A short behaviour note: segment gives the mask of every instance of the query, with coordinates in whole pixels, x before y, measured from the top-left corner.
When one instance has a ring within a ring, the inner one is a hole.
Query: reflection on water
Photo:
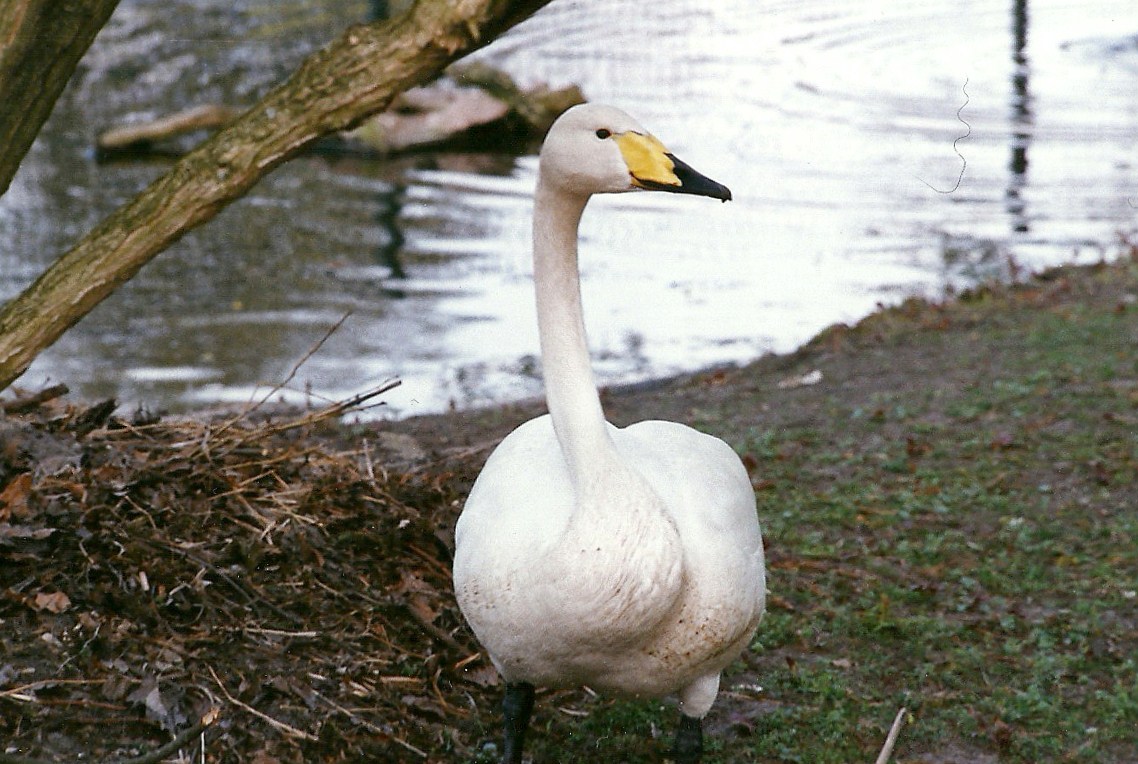
[[[527,82],[578,83],[593,100],[612,102],[631,111],[690,163],[733,188],[733,205],[644,193],[596,199],[581,228],[586,316],[602,382],[629,381],[793,348],[829,322],[855,320],[880,303],[1074,259],[1096,259],[1118,231],[1134,231],[1138,129],[1138,9],[1131,0],[967,2],[936,7],[915,0],[818,2],[665,0],[646,6],[637,0],[558,1],[479,55]],[[305,156],[278,169],[242,200],[158,258],[37,361],[22,383],[62,379],[86,397],[114,395],[127,404],[177,409],[248,400],[258,384],[280,382],[334,323],[350,315],[297,374],[292,397],[343,397],[395,376],[405,383],[389,400],[400,414],[533,396],[540,390],[528,255],[530,196],[537,161],[523,152],[518,158],[498,155],[424,155],[390,161]],[[290,0],[275,3],[192,0],[163,4],[123,0],[0,205],[0,299],[16,293],[73,241],[166,168],[163,163],[98,165],[89,158],[94,129],[127,118],[147,118],[200,102],[248,103],[346,25],[374,13],[376,1]]]
[[[1011,172],[1006,195],[1008,212],[1011,218],[1014,232],[1026,233],[1031,230],[1022,193],[1027,182],[1028,148],[1030,142],[1032,117],[1029,84],[1030,67],[1027,52],[1028,13],[1027,0],[1012,0],[1012,73],[1011,118],[1012,133],[1010,142],[1011,156],[1009,167]]]

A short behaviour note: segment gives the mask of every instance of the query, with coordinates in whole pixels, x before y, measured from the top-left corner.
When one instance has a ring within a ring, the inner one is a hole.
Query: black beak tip
[[[669,154],[674,166],[674,173],[680,182],[680,186],[669,189],[677,192],[705,196],[718,199],[724,202],[732,200],[732,194],[729,188],[699,173],[673,155]]]
[[[708,178],[700,178],[701,182],[693,184],[689,192],[717,199],[724,203],[733,200],[733,196],[731,190],[726,186]]]

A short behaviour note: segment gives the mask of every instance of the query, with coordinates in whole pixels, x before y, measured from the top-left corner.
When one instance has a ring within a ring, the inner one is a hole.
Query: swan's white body
[[[621,429],[605,422],[590,368],[581,310],[577,262],[577,227],[590,193],[678,185],[670,166],[649,166],[660,157],[690,171],[621,111],[588,105],[571,110],[553,127],[542,151],[534,217],[535,282],[543,364],[550,414],[530,421],[513,431],[491,455],[471,492],[457,526],[454,578],[458,602],[472,629],[507,682],[551,686],[579,686],[634,696],[679,695],[685,716],[704,717],[716,697],[720,671],[746,647],[764,611],[765,579],[762,542],[749,478],[737,455],[723,441],[673,422],[646,421]]]
[[[672,422],[650,421],[608,431],[615,448],[587,485],[575,486],[559,449],[550,416],[534,419],[513,432],[492,455],[470,496],[459,527],[455,575],[459,605],[505,680],[547,686],[580,686],[638,696],[658,696],[680,692],[687,715],[704,716],[714,700],[720,671],[745,648],[763,612],[764,582],[762,549],[749,479],[734,453],[722,441]]]

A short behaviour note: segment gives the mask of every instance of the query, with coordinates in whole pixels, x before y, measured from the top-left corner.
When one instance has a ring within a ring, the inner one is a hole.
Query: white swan
[[[504,763],[519,764],[535,686],[581,686],[642,698],[679,693],[682,715],[672,754],[678,761],[698,762],[702,745],[701,722],[717,696],[720,672],[746,647],[765,609],[765,576],[762,544],[751,483],[737,455],[723,441],[670,421],[646,421],[621,429],[605,421],[590,365],[581,308],[577,252],[578,223],[591,194],[648,189],[731,199],[729,190],[680,162],[631,118],[615,108],[589,104],[570,109],[552,126],[541,151],[534,209],[534,270],[540,343],[549,414],[524,423],[497,446],[474,485],[457,525],[453,575],[458,605],[506,683]]]

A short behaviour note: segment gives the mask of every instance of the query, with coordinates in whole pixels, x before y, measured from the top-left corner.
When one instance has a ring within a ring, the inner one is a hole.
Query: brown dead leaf
[[[32,484],[32,477],[30,473],[23,473],[14,478],[0,493],[0,521],[7,520],[11,514],[21,514],[26,510],[27,500]]]
[[[57,614],[64,612],[71,606],[71,602],[68,596],[62,592],[42,592],[37,593],[30,604],[36,611],[46,611]]]
[[[484,664],[473,667],[463,667],[461,674],[461,678],[466,681],[470,682],[481,687],[492,687],[497,686],[500,682],[500,677],[497,671],[492,665],[487,664]]]
[[[165,726],[170,715],[169,704],[162,692],[158,679],[154,677],[147,677],[142,682],[139,687],[127,696],[126,700],[131,703],[140,704],[145,708],[147,717]]]
[[[439,614],[437,610],[433,608],[426,597],[421,595],[415,595],[410,598],[408,605],[421,620],[427,623],[433,623]]]
[[[773,609],[777,609],[789,612],[795,612],[796,608],[791,602],[782,597],[772,594],[767,594],[767,603],[769,608]]]

